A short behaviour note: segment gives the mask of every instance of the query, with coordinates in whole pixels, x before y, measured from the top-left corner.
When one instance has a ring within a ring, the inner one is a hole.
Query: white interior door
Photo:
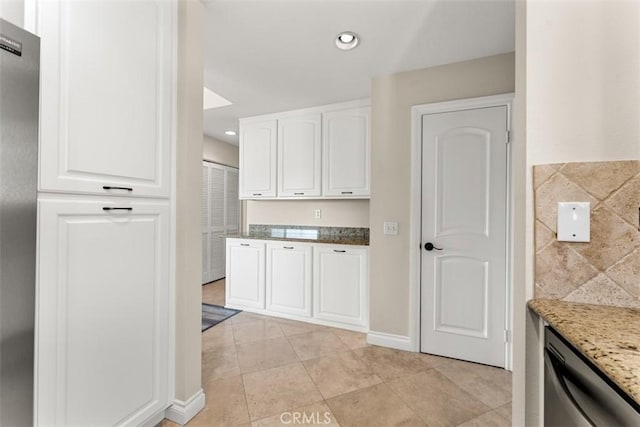
[[[506,106],[493,107],[424,115],[422,122],[422,266],[421,289],[421,351],[501,367],[505,367],[506,277],[506,206],[508,110]],[[428,251],[428,244],[436,247]]]

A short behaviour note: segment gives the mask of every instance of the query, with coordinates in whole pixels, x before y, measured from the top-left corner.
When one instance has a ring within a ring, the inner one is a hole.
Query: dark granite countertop
[[[533,299],[528,304],[530,308],[545,320],[590,360],[608,377],[633,399],[640,404],[640,309],[616,307],[567,302],[559,300]]]
[[[303,242],[369,246],[369,228],[341,227],[300,226],[280,225],[252,225],[249,226],[249,232],[224,235],[228,238],[236,238],[266,240],[292,241]]]

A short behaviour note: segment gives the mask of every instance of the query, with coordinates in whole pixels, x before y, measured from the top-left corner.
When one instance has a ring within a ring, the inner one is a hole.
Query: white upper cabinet
[[[171,163],[171,146],[174,130],[175,74],[175,3],[166,1],[41,1],[37,2],[36,30],[41,38],[40,190],[54,192],[155,197],[168,197],[170,193]]]
[[[370,198],[370,107],[368,99],[249,118],[240,120],[240,199],[279,198],[287,199],[308,198]]]
[[[362,107],[325,112],[323,116],[323,196],[339,197],[370,196],[370,107]]]
[[[315,113],[296,117],[284,118],[278,121],[278,174],[278,197],[316,197],[321,195],[321,113]]]
[[[267,120],[262,122],[241,123],[240,130],[239,164],[240,174],[239,178],[240,190],[240,199],[271,198],[276,197],[276,164],[277,142],[277,120]]]

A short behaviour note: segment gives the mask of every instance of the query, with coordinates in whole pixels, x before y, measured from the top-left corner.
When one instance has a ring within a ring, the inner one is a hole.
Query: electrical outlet
[[[384,222],[384,230],[383,230],[385,235],[397,235],[398,233],[398,223],[396,222]]]
[[[315,211],[314,215],[315,219],[321,219],[321,209],[315,209]]]

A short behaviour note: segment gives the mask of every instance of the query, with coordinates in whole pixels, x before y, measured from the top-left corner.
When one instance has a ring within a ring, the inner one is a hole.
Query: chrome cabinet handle
[[[294,249],[294,247],[290,246],[283,246],[284,249]]]
[[[131,211],[134,209],[131,207],[103,207],[102,209],[105,211],[111,211],[122,210]]]
[[[303,195],[306,193],[302,192],[294,192],[294,195]]]
[[[109,186],[103,186],[102,188],[105,190],[125,190],[129,192],[133,192],[133,188],[129,187]]]
[[[262,196],[262,193],[253,193],[253,196]]]
[[[338,250],[334,249],[333,251],[337,253],[346,253],[346,250]]]
[[[242,246],[246,246],[247,247],[251,245],[249,244],[243,243],[239,244]]]
[[[351,191],[342,191],[341,194],[346,195],[353,194],[353,192]]]

